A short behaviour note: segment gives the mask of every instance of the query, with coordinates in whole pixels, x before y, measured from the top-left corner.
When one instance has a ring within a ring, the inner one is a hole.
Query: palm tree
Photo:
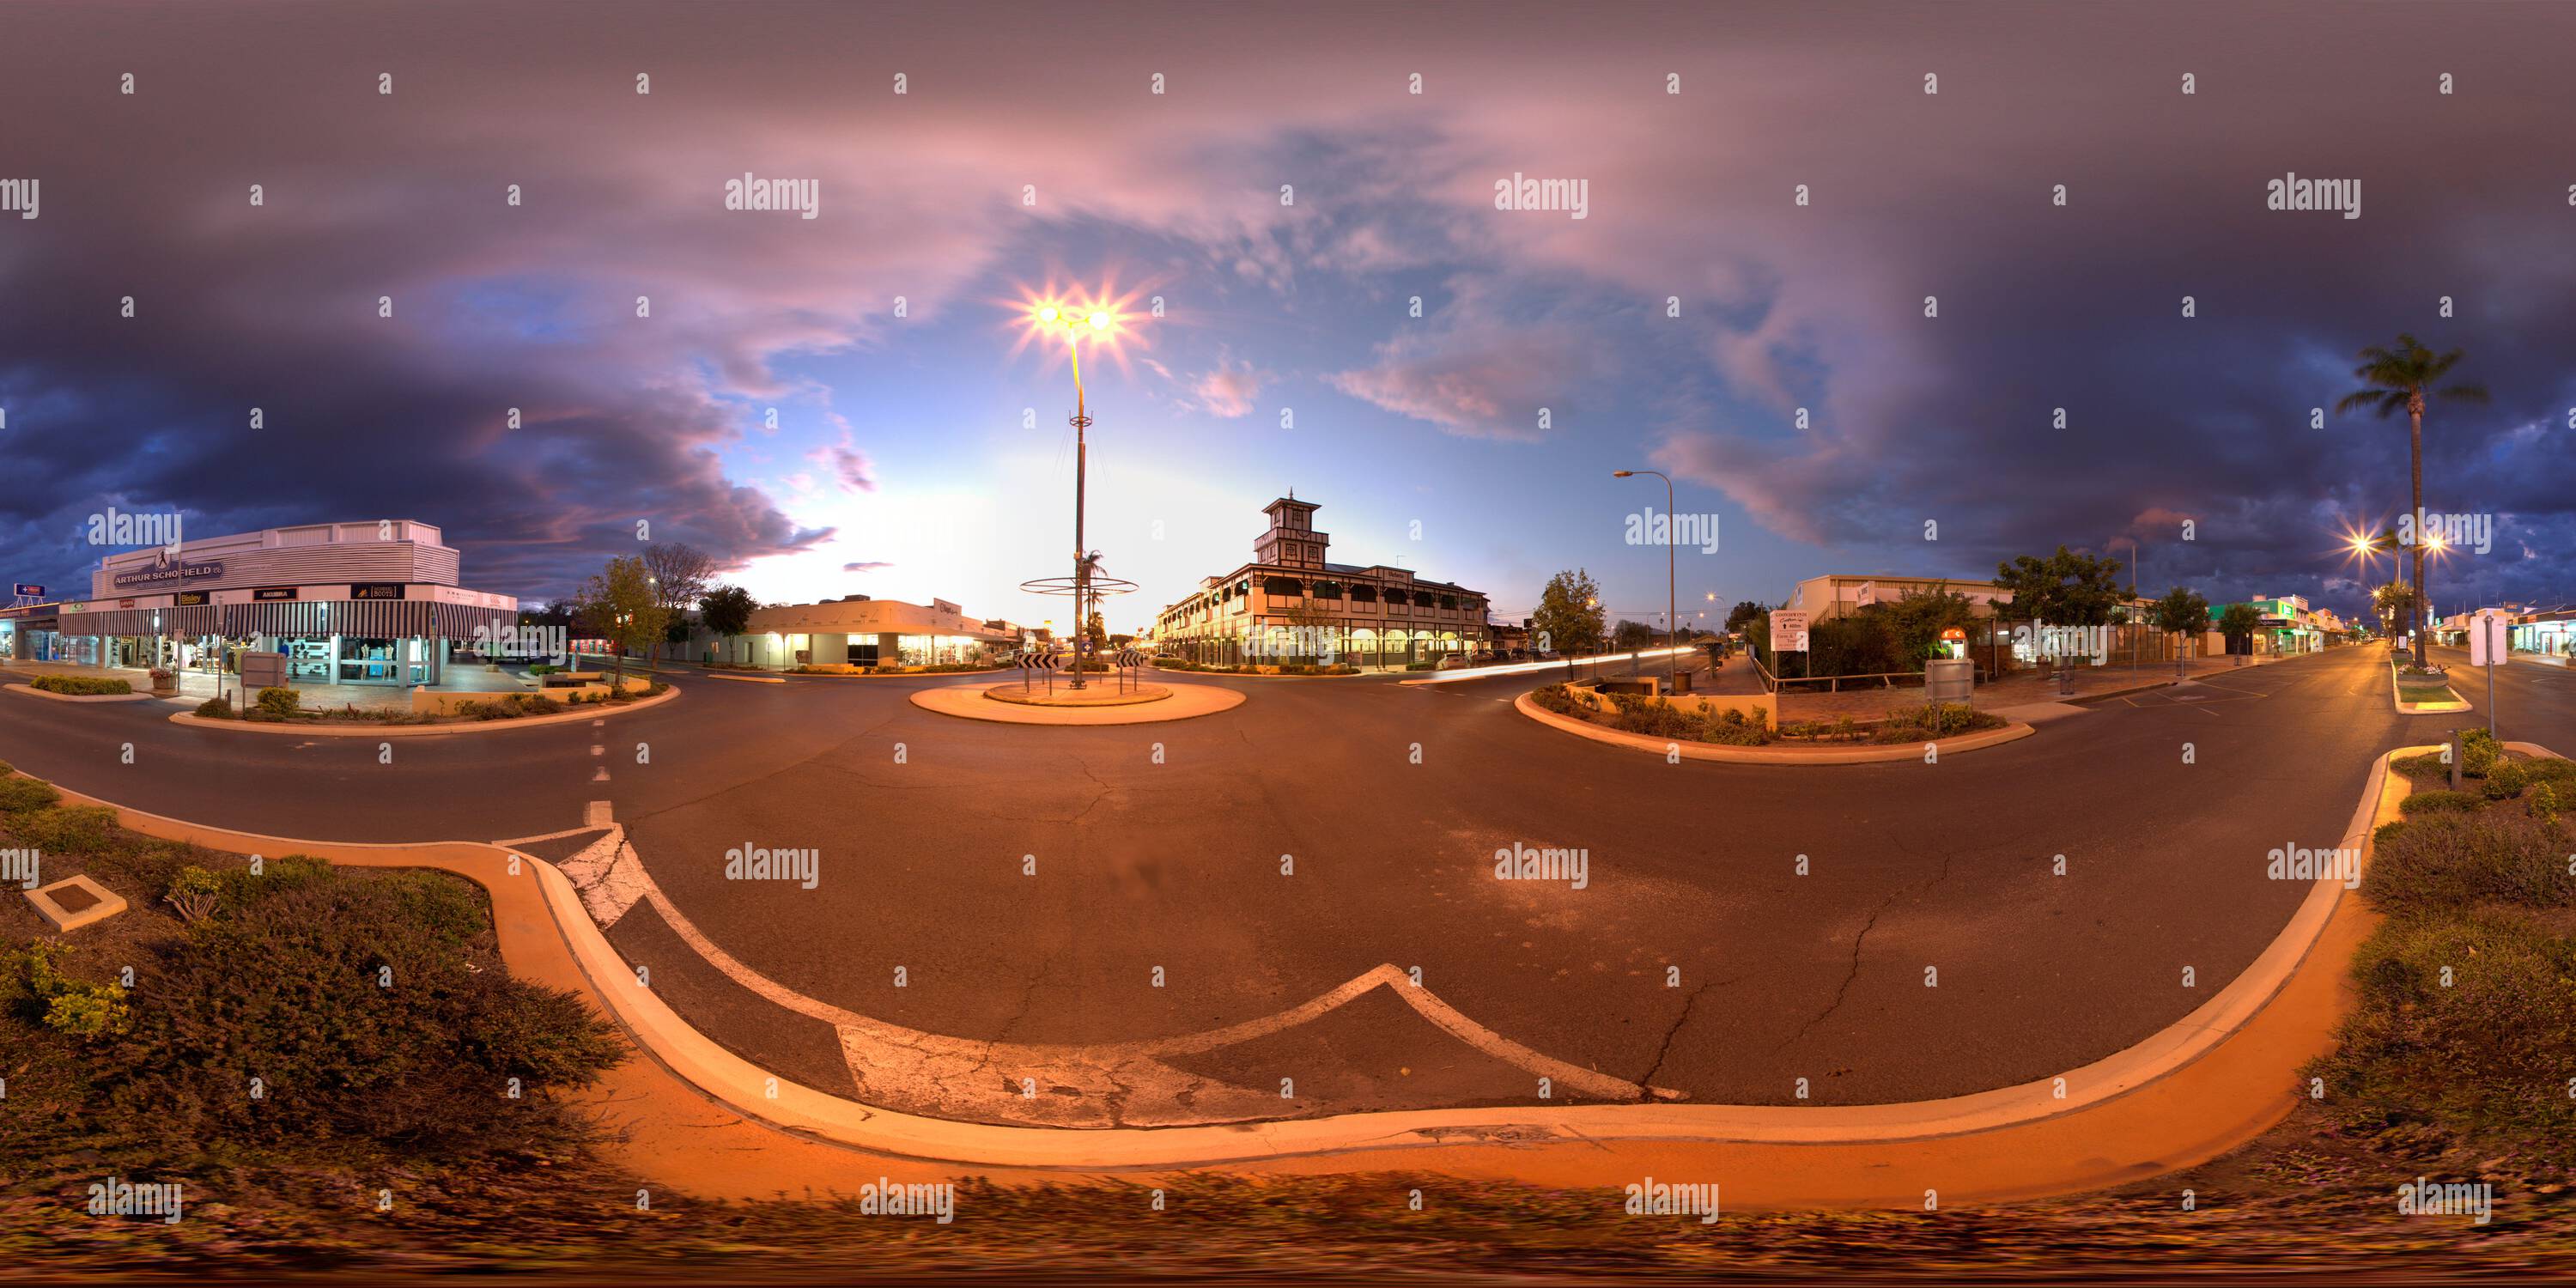
[[[2412,535],[2406,546],[2413,552],[2413,582],[2420,602],[2426,604],[2422,482],[2422,424],[2427,396],[2482,404],[2491,400],[2485,385],[2468,381],[2441,385],[2442,378],[2465,356],[2459,348],[2437,356],[2410,334],[2400,333],[2393,348],[2374,346],[2363,348],[2355,374],[2366,385],[2338,401],[2337,413],[2369,408],[2385,419],[2402,408],[2409,414],[2412,506],[2406,528]],[[2413,662],[2420,671],[2425,663],[2425,639],[2418,619],[2410,619],[2410,631],[2414,635]]]

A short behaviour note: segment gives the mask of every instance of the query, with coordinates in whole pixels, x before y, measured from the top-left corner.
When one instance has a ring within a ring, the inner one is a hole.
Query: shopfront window
[[[336,682],[347,684],[400,682],[398,642],[390,639],[341,637]]]

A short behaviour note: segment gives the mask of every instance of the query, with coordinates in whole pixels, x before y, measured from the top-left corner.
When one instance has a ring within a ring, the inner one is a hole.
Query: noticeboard
[[[285,654],[270,652],[244,652],[240,658],[240,675],[245,691],[255,691],[262,688],[285,686],[287,678],[288,658]]]
[[[1770,646],[1773,653],[1797,651],[1806,651],[1810,615],[1804,610],[1774,610],[1770,616]]]

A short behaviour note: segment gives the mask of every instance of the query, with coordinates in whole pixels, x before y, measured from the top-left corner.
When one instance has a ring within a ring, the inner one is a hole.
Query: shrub
[[[1614,705],[1613,727],[1624,731],[1657,738],[1696,740],[1702,723],[1692,715],[1679,710],[1660,698],[1648,698],[1642,695],[1620,693],[1609,695]]]
[[[2576,879],[2566,872],[2567,837],[2561,829],[2534,826],[2493,811],[2437,812],[2412,815],[2401,828],[2382,828],[2362,891],[2372,904],[2391,915],[2502,902],[2537,908],[2576,907]]]
[[[85,676],[40,675],[31,680],[31,686],[43,691],[70,696],[128,695],[132,693],[131,684],[127,680]]]
[[[2418,790],[2400,800],[2401,811],[2408,817],[2438,812],[2469,812],[2483,807],[2486,798],[2474,793],[2443,790]]]
[[[291,688],[279,687],[265,687],[256,694],[255,704],[262,713],[273,718],[283,718],[295,716],[300,710],[299,695]]]
[[[668,691],[671,687],[668,683],[657,679],[648,686],[645,692],[647,696],[657,696]]]
[[[131,1026],[132,1014],[121,989],[113,985],[74,985],[51,998],[44,1021],[48,1028],[77,1038],[92,1039],[122,1033]]]
[[[1577,714],[1582,706],[1563,683],[1555,683],[1534,690],[1530,696],[1534,704],[1547,711],[1570,715]]]
[[[221,901],[225,883],[216,874],[201,867],[191,865],[182,869],[171,881],[163,898],[179,912],[183,921],[193,924],[211,915]]]
[[[1732,745],[1763,745],[1770,741],[1771,735],[1760,714],[1729,708],[1712,708],[1704,711],[1700,736],[1703,741]]]
[[[0,779],[0,813],[14,814],[45,809],[56,804],[61,798],[58,790],[44,781],[28,778],[9,777]]]
[[[528,667],[528,673],[533,676],[541,677],[559,672],[566,668],[552,664],[540,662]]]
[[[2554,820],[2562,807],[2559,785],[2551,783],[2540,783],[2529,789],[2526,798],[2527,811],[2531,817],[2546,823]]]
[[[2472,729],[2461,736],[2462,768],[2464,775],[2472,777],[2484,777],[2499,758],[2501,751],[2499,744],[2493,735],[2484,730]]]
[[[561,1124],[560,1117],[500,1092],[513,1077],[532,1099],[552,1089],[585,1086],[624,1057],[612,1031],[574,995],[540,988],[493,971],[470,972],[459,949],[489,925],[472,887],[432,872],[354,878],[328,869],[280,863],[270,870],[288,881],[259,887],[236,912],[194,926],[147,989],[138,989],[132,1027],[109,1051],[109,1100],[179,1139],[360,1138],[431,1152],[510,1150]],[[243,1052],[256,1051],[271,1095],[256,1103],[241,1094]],[[238,874],[232,884],[248,886],[271,880]]]
[[[2576,762],[2564,758],[2553,757],[2518,762],[2530,783],[2565,785],[2576,784]]]
[[[2576,941],[2554,934],[2527,912],[2493,908],[2459,912],[2458,916],[2392,918],[2356,953],[2353,970],[2360,1005],[2338,1028],[2339,1050],[2301,1070],[2334,1090],[2328,1103],[2349,1126],[2374,1127],[2426,1121],[2461,1137],[2508,1141],[2562,1163],[2576,1160],[2576,1098],[2535,1088],[2534,1072],[2576,1066],[2576,1001],[2567,982],[2576,971]]]
[[[2484,776],[2483,793],[2488,800],[2505,800],[2518,796],[2528,781],[2527,772],[2519,761],[2496,759],[2490,762]]]
[[[1891,709],[1872,735],[1874,742],[1889,743],[1933,740],[1979,730],[2000,727],[2006,722],[1990,713],[1980,712],[1963,703],[1942,703]]]
[[[12,816],[11,828],[21,840],[48,854],[95,854],[108,849],[119,830],[115,812],[103,806],[57,806]]]
[[[539,694],[516,696],[515,701],[526,714],[552,714],[564,710],[564,705],[552,698]]]
[[[39,942],[17,952],[0,949],[0,1013],[41,1023],[55,1031],[79,1038],[94,1038],[123,1032],[132,1018],[122,989],[112,984],[90,984],[63,976],[56,966],[60,946]]]
[[[194,713],[198,718],[213,719],[232,719],[234,712],[229,700],[220,696],[206,700],[196,708]]]

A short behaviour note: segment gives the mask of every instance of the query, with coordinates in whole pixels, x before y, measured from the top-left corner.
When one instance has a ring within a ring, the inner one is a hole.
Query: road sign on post
[[[2487,694],[2486,708],[2490,737],[2495,736],[2494,666],[2507,664],[2510,650],[2510,615],[2501,609],[2478,609],[2470,618],[2468,624],[2470,664],[2485,669]]]
[[[1805,610],[1775,610],[1770,617],[1770,646],[1774,654],[1785,651],[1805,652],[1807,648],[1810,620]]]

